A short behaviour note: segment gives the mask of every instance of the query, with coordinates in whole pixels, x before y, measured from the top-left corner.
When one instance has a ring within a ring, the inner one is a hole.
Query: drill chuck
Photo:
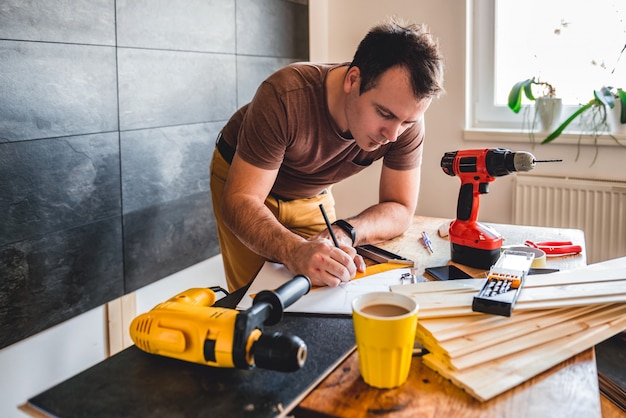
[[[266,334],[261,335],[257,342],[253,345],[252,352],[254,359],[255,365],[260,368],[284,372],[291,372],[299,370],[304,364],[306,359],[307,349],[306,345],[303,340],[296,336],[284,334],[277,332],[270,335]]]
[[[513,163],[516,171],[521,172],[526,172],[531,170],[535,167],[536,163],[536,159],[531,153],[523,151],[519,151],[514,153],[514,159]]]
[[[498,177],[507,175],[517,171],[526,172],[534,168],[535,164],[535,158],[531,153],[523,151],[514,152],[503,148],[497,148],[487,151],[485,157],[485,167],[488,173],[494,177]]]

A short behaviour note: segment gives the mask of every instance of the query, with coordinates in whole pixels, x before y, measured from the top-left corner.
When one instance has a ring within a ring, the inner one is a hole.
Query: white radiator
[[[525,175],[516,175],[515,190],[513,197],[513,218],[515,224],[539,226],[573,228],[582,229],[585,233],[587,257],[587,263],[590,264],[614,258],[626,256],[626,182],[546,177]]]

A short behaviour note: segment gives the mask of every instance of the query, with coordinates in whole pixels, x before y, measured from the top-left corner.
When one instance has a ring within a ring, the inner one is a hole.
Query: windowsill
[[[528,132],[521,132],[520,130],[504,129],[474,129],[465,129],[463,132],[463,139],[469,141],[481,141],[505,143],[526,143],[533,142]],[[597,140],[591,135],[576,133],[563,133],[550,144],[558,145],[562,144],[571,145],[591,145],[619,147],[620,146],[626,147],[626,134],[623,133],[610,135],[608,134],[602,134],[598,136]],[[540,144],[543,139],[546,138],[549,132],[534,133],[534,144]],[[620,141],[621,145],[616,142],[616,140]]]

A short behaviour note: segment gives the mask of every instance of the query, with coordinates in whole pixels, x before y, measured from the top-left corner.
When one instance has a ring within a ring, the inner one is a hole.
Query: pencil
[[[324,219],[327,226],[327,228],[335,246],[338,248],[340,248],[339,244],[336,237],[334,233],[330,222],[324,209],[323,204],[318,204]]]

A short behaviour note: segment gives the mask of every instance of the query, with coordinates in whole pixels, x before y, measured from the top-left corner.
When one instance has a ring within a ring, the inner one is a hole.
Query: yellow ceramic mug
[[[410,297],[402,294],[390,292],[373,292],[359,296],[352,301],[353,320],[359,360],[360,373],[365,382],[371,386],[378,388],[391,388],[399,386],[405,382],[409,374],[415,337],[417,322],[418,304]]]

